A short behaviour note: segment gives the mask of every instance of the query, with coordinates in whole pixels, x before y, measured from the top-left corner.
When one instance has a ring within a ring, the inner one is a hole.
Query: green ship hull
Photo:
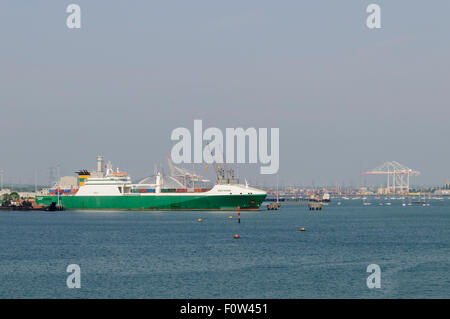
[[[237,210],[239,208],[243,210],[258,210],[267,195],[253,195],[188,195],[165,195],[147,196],[133,195],[111,196],[59,196],[59,203],[69,210]],[[47,206],[53,203],[58,203],[58,196],[36,196],[36,204]]]

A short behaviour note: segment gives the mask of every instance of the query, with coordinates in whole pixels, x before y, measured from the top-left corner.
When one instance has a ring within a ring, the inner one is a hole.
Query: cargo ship
[[[110,162],[103,167],[103,156],[97,156],[97,171],[82,170],[78,171],[78,188],[64,189],[57,184],[45,194],[36,196],[36,204],[44,206],[51,205],[60,205],[69,210],[238,210],[258,210],[267,195],[265,191],[250,187],[247,183],[239,184],[232,171],[217,167],[217,182],[212,188],[197,188],[189,187],[167,188],[164,183],[164,177],[160,172],[156,173],[154,183],[140,183],[133,184],[128,173],[113,168]]]

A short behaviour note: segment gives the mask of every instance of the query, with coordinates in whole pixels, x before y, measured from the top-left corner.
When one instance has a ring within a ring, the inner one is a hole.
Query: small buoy
[[[198,218],[197,222],[198,220],[198,222],[202,222],[202,218]]]
[[[234,237],[234,239],[238,239],[241,237],[237,234],[235,234]]]
[[[303,228],[300,228],[300,231],[305,231],[305,228],[301,227]]]
[[[230,216],[227,218],[231,219],[234,217]]]

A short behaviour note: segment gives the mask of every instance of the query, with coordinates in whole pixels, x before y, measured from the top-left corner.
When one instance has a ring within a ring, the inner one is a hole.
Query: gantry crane
[[[387,175],[387,192],[399,193],[403,194],[405,193],[409,193],[410,185],[410,176],[416,176],[420,174],[420,172],[409,168],[395,161],[390,161],[383,164],[371,170],[362,172],[359,174],[364,175]]]

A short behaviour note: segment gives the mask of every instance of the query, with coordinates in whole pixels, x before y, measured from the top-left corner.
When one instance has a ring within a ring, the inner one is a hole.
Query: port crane
[[[364,175],[387,175],[387,191],[389,192],[392,190],[393,193],[401,193],[399,194],[409,193],[410,187],[410,176],[415,176],[420,175],[420,172],[409,168],[403,165],[396,161],[389,161],[373,169],[368,171],[364,171],[359,174]]]
[[[179,182],[185,187],[194,187],[196,182],[205,183],[207,183],[211,181],[206,179],[205,179],[201,176],[191,172],[185,169],[175,166],[172,161],[170,156],[168,155],[167,154],[167,159],[169,168],[170,176],[175,179]]]

